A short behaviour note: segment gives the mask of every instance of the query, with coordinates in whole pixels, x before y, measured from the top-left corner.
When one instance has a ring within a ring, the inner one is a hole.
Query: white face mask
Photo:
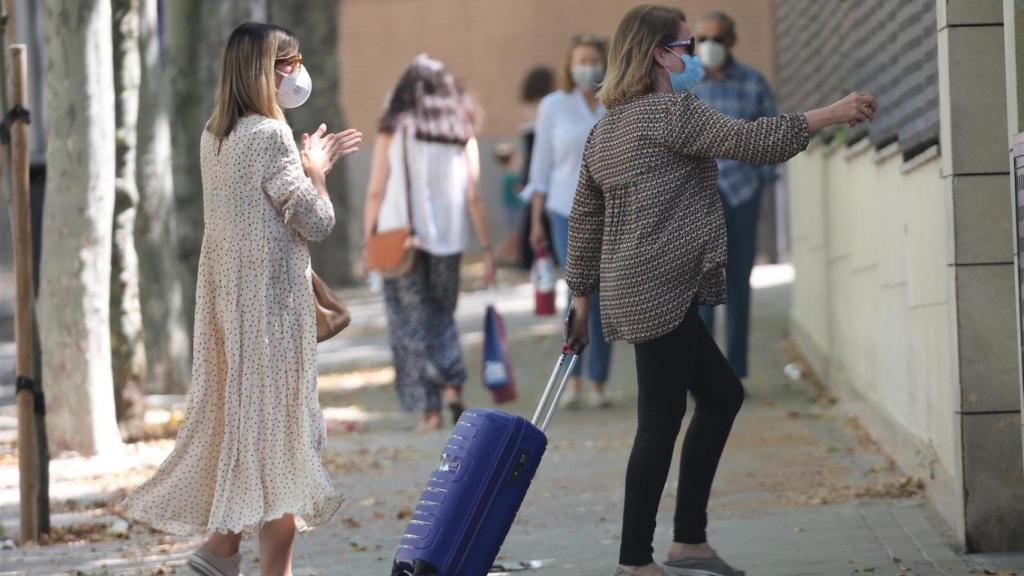
[[[289,109],[298,107],[305,103],[311,94],[312,86],[312,82],[305,65],[298,64],[293,70],[291,74],[286,74],[275,68],[275,72],[283,77],[277,90],[277,102],[283,108]]]
[[[588,91],[596,89],[603,79],[605,71],[603,66],[597,65],[578,65],[571,68],[571,77],[574,83],[579,89]]]
[[[711,40],[706,40],[699,44],[697,52],[700,59],[705,68],[714,69],[718,69],[725,64],[728,56],[728,51],[725,46],[718,42]]]

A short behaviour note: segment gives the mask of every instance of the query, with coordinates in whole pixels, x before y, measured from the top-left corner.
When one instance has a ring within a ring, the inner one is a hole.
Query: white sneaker
[[[241,576],[240,569],[241,557],[240,552],[228,557],[222,557],[216,556],[205,544],[192,554],[188,562],[188,566],[195,572],[203,576]]]
[[[612,402],[603,391],[592,390],[588,397],[588,403],[589,407],[599,409],[606,409],[612,407]]]
[[[580,408],[581,404],[581,400],[577,391],[572,389],[567,388],[563,393],[561,398],[560,405],[567,409],[574,410]]]

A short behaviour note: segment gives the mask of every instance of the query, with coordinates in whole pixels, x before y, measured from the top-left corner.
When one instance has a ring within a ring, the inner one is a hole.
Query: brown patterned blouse
[[[612,107],[593,129],[586,145],[570,220],[567,278],[574,295],[588,295],[599,291],[604,333],[607,339],[641,342],[665,335],[680,324],[692,303],[719,304],[725,301],[726,230],[717,184],[716,158],[727,158],[750,164],[774,164],[784,162],[805,149],[809,140],[808,120],[802,114],[763,118],[752,122],[728,118],[700,102],[692,93],[667,94],[653,92]]]

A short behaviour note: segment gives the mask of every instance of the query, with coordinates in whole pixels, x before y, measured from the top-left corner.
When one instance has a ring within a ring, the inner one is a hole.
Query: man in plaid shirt
[[[719,175],[718,184],[724,209],[728,240],[726,335],[726,353],[732,368],[741,379],[747,376],[750,306],[750,278],[756,251],[757,222],[762,189],[776,181],[775,166],[756,166],[718,159]],[[773,97],[766,81],[759,72],[738,62],[731,53],[736,41],[735,23],[727,14],[715,11],[702,17],[696,26],[697,50],[705,71],[705,78],[693,91],[701,101],[727,116],[747,120],[776,115]],[[710,332],[714,333],[714,307],[702,307],[700,313]]]

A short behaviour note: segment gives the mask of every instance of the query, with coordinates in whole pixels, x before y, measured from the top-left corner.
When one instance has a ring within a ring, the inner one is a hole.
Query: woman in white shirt
[[[441,62],[423,53],[414,58],[391,93],[379,126],[365,208],[364,229],[367,239],[373,230],[380,232],[408,227],[410,214],[417,254],[414,269],[402,278],[384,280],[384,299],[400,404],[405,411],[423,413],[420,430],[440,430],[442,397],[456,421],[462,410],[461,390],[466,377],[454,315],[459,289],[460,254],[467,249],[470,222],[485,253],[485,283],[494,285],[494,267],[483,202],[479,192],[479,153],[473,122],[473,110],[451,73]]]
[[[549,243],[544,231],[543,217],[546,212],[550,222],[551,236],[550,246],[563,269],[566,265],[568,241],[568,221],[578,181],[584,146],[590,131],[606,111],[597,99],[597,89],[603,77],[606,64],[607,44],[602,38],[590,34],[573,37],[565,58],[559,90],[545,97],[540,103],[536,122],[529,181],[523,192],[524,198],[530,200],[532,217],[531,244],[535,252],[547,251]],[[605,342],[601,324],[598,297],[595,293],[589,309],[590,343],[583,361],[577,364],[562,401],[570,408],[579,406],[580,379],[585,364],[588,379],[593,383],[591,405],[606,408],[609,404],[604,390],[610,367],[611,345]]]

